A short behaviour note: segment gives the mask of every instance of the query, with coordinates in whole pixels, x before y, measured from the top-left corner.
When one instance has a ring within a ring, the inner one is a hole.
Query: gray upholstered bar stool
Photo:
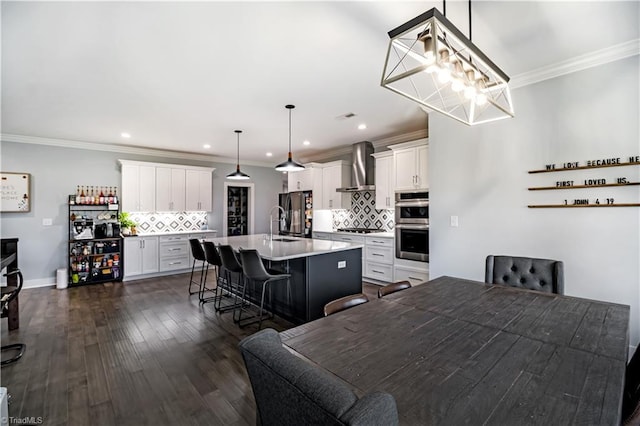
[[[233,310],[244,303],[244,300],[238,300],[242,290],[243,276],[243,269],[233,249],[230,245],[221,245],[217,247],[220,256],[222,267],[222,276],[220,282],[220,294],[215,304],[216,311],[223,312]],[[225,291],[228,296],[234,295],[234,301],[232,305],[222,306],[222,301]],[[234,276],[238,279],[233,280]]]
[[[188,291],[189,291],[189,295],[197,293],[195,291],[191,291],[192,284],[196,284],[199,294],[204,276],[204,272],[206,264],[205,254],[201,242],[197,239],[190,239],[189,241],[193,260]],[[201,262],[200,275],[200,280],[196,282],[193,278],[196,266],[196,262]]]
[[[267,271],[257,250],[244,250],[240,249],[240,256],[244,276],[244,280],[242,292],[242,299],[245,300],[247,287],[248,282],[258,283],[262,286],[261,295],[261,300],[258,314],[242,319],[242,313],[245,307],[241,306],[237,309],[238,315],[236,320],[234,312],[234,320],[242,327],[258,321],[258,329],[261,329],[263,317],[265,295],[268,287],[271,307],[273,310],[273,300],[271,287],[271,283],[281,281],[287,283],[291,275],[290,274],[276,273],[273,271]],[[272,311],[269,319],[274,316]]]

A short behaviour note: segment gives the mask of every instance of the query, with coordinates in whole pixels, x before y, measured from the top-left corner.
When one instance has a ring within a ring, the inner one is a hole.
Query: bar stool
[[[189,239],[193,260],[191,273],[189,285],[189,295],[195,294],[196,292],[192,292],[191,289],[192,284],[197,284],[198,292],[199,292],[202,285],[202,281],[204,277],[205,264],[206,262],[205,254],[200,241],[197,239]],[[200,273],[200,281],[196,282],[193,278],[196,264],[197,260],[202,262]]]
[[[215,302],[219,296],[218,297],[218,292],[220,280],[219,273],[219,268],[222,264],[220,256],[213,242],[207,241],[202,242],[205,258],[207,265],[204,276],[201,282],[199,293],[199,297],[200,303]],[[206,286],[208,271],[210,266],[213,266],[216,278],[216,287],[213,289],[215,295],[207,298],[204,297],[204,293],[207,289]]]
[[[242,313],[244,309],[241,305],[238,309],[239,313],[236,321],[234,312],[234,320],[242,327],[258,321],[259,323],[258,328],[260,331],[263,318],[264,302],[266,291],[268,287],[271,301],[271,306],[273,309],[273,298],[270,284],[273,282],[288,280],[291,274],[271,273],[274,271],[267,271],[264,266],[261,258],[256,250],[244,250],[240,249],[240,256],[244,277],[244,283],[242,291],[242,299],[244,300],[246,296],[246,289],[248,281],[262,284],[261,298],[259,314],[242,319]],[[254,320],[242,323],[243,319],[245,321],[250,319]],[[273,318],[273,311],[270,317],[268,318]]]
[[[238,302],[238,296],[241,292],[241,284],[244,279],[242,266],[239,262],[237,257],[233,249],[230,245],[221,245],[217,247],[220,256],[222,267],[221,294],[225,291],[230,295],[231,294],[235,295],[234,302],[233,304],[226,306],[222,306],[222,295],[217,299],[215,306],[216,311],[223,312],[233,310],[244,303],[244,299]],[[234,283],[232,279],[233,274],[237,275],[238,280]]]

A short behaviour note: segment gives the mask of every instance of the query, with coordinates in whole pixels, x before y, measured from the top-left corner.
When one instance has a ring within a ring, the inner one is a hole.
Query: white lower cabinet
[[[363,277],[377,280],[383,282],[394,282],[394,239],[391,237],[382,237],[369,235],[365,237],[365,266],[363,270]]]
[[[395,281],[403,281],[405,280],[410,282],[412,286],[418,285],[428,281],[429,277],[428,263],[421,262],[423,266],[421,268],[417,268],[399,265],[394,266],[394,271]]]
[[[185,269],[189,266],[189,240],[188,235],[176,235],[174,236],[163,236],[159,237],[159,269],[161,272]]]
[[[124,279],[139,275],[154,273],[159,272],[158,242],[158,237],[126,237],[124,240],[124,257],[125,261],[124,270]]]

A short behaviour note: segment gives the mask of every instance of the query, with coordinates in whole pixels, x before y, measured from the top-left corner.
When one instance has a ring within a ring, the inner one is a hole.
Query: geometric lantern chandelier
[[[429,109],[437,111],[468,125],[479,124],[515,116],[508,84],[510,78],[471,42],[471,5],[469,0],[469,27],[470,37],[466,38],[444,15],[434,8],[396,28],[389,32],[390,41],[385,62],[381,85],[386,88],[408,98]]]

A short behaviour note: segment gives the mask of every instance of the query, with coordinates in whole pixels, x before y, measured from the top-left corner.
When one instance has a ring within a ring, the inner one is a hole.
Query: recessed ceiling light
[[[122,134],[121,132],[121,137],[124,138],[129,138],[132,136],[128,133],[124,132]]]
[[[363,130],[367,128],[366,124],[362,123],[363,124],[359,124],[358,127],[359,130]]]
[[[267,157],[271,157],[273,154],[271,152],[267,152],[266,155]]]
[[[304,142],[303,140],[303,145],[307,146],[310,145],[310,141],[306,140]]]
[[[205,149],[210,149],[211,147],[211,145],[209,144],[204,144],[203,147]]]

